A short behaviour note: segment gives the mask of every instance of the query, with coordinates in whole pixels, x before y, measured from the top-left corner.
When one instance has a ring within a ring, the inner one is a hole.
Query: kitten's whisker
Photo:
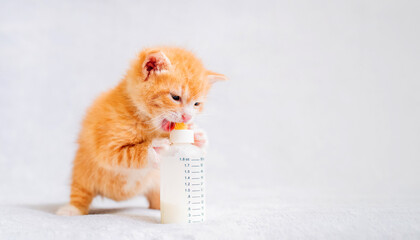
[[[145,122],[152,122],[160,118],[166,114],[165,112],[164,112],[160,114],[152,118],[151,118]]]

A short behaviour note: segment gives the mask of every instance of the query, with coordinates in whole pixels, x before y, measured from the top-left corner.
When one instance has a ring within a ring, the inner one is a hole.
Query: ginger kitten
[[[56,214],[66,216],[87,214],[92,200],[95,196],[100,195],[117,201],[124,200],[143,193],[149,201],[149,207],[153,209],[160,209],[160,179],[158,165],[158,155],[160,149],[168,146],[169,131],[173,129],[175,122],[184,122],[191,125],[196,114],[201,112],[208,92],[212,84],[217,81],[227,79],[222,75],[206,70],[200,61],[191,52],[178,48],[163,47],[143,50],[132,64],[123,80],[114,88],[100,96],[89,109],[83,122],[78,141],[79,147],[74,160],[71,188],[70,203],[60,208]],[[195,144],[203,148],[206,141],[204,132],[198,131],[195,136]]]

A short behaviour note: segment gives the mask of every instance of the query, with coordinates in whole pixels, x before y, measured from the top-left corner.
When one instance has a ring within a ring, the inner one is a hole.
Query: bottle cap
[[[176,123],[175,126],[174,131],[173,129],[170,133],[170,141],[173,143],[194,143],[194,131],[187,128],[189,126],[184,123]]]

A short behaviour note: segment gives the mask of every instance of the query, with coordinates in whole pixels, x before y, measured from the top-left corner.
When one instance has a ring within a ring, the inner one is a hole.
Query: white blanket
[[[12,185],[1,184],[0,213],[0,239],[30,239],[34,240],[63,239],[206,239],[418,239],[420,235],[420,203],[417,199],[361,198],[345,198],[317,197],[313,194],[299,194],[277,186],[263,187],[262,183],[248,187],[232,181],[224,182],[208,182],[207,220],[204,224],[182,225],[171,224],[167,225],[160,224],[160,211],[148,209],[147,201],[142,196],[125,202],[114,202],[106,199],[96,198],[92,205],[91,214],[84,216],[66,217],[54,215],[54,211],[68,200],[68,186],[49,183],[30,186],[26,183],[16,183]]]

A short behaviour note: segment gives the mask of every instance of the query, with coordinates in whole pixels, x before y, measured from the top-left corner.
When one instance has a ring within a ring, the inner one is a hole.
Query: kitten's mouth
[[[169,132],[174,129],[175,126],[175,122],[171,122],[165,119],[164,119],[161,124],[161,128],[165,131]]]

